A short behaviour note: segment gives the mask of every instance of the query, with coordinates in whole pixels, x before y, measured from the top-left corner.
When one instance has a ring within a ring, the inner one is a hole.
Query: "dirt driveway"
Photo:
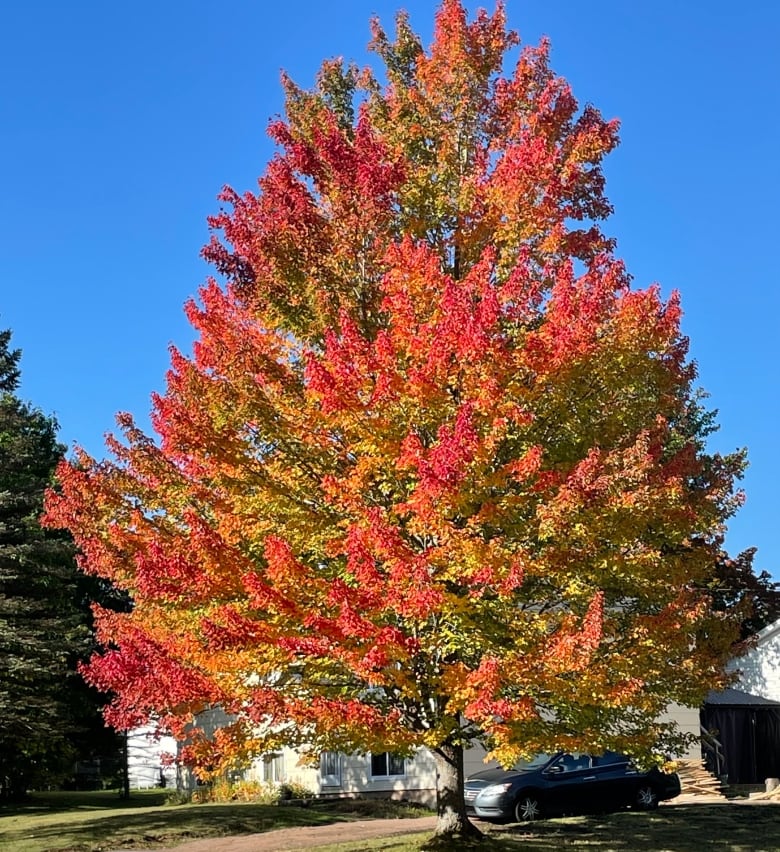
[[[287,852],[291,850],[309,849],[320,846],[369,838],[388,836],[398,836],[420,832],[433,832],[437,820],[434,816],[408,819],[363,820],[325,825],[282,829],[248,835],[206,839],[189,842],[156,852]]]

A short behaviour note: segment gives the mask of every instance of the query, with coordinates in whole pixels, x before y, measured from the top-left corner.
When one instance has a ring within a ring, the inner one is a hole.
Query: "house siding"
[[[342,789],[346,792],[354,792],[364,795],[372,795],[426,802],[435,801],[436,779],[436,769],[433,755],[426,749],[420,749],[412,756],[404,759],[404,775],[385,777],[371,775],[371,756],[367,754],[359,754],[343,755]]]
[[[157,736],[153,726],[145,726],[128,731],[127,744],[128,777],[131,789],[149,789],[162,786],[171,787],[176,785],[177,781],[176,767],[170,761],[177,753],[177,744],[175,738],[168,736]]]
[[[337,777],[324,777],[319,766],[307,766],[299,762],[300,754],[291,748],[280,749],[282,767],[280,781],[300,785],[318,796],[331,797],[346,796],[387,797],[418,802],[434,807],[436,800],[436,765],[434,756],[428,749],[422,748],[404,760],[404,774],[387,777],[377,777],[371,775],[371,755],[360,753],[338,755],[339,772]],[[496,761],[485,762],[485,750],[478,744],[464,752],[464,769],[466,776],[490,767],[498,766]],[[266,776],[263,757],[255,759],[242,775],[247,780],[263,782]],[[194,789],[197,783],[191,773],[185,772],[181,774],[186,788]],[[219,726],[209,719],[209,728]]]
[[[353,795],[387,797],[422,802],[428,804],[435,802],[436,780],[436,768],[433,756],[427,749],[420,749],[412,756],[404,759],[404,774],[387,777],[371,776],[371,754],[338,754],[339,772],[337,778],[323,776],[319,768],[299,764],[299,754],[291,749],[283,749],[281,753],[283,758],[283,782],[300,784],[318,796],[344,796]],[[263,781],[263,758],[256,758],[243,776],[248,779]]]
[[[730,667],[731,671],[738,672],[738,679],[735,683],[734,687],[750,694],[780,702],[780,620],[757,634],[755,646],[733,662]]]
[[[659,722],[666,723],[672,721],[676,722],[678,730],[682,733],[692,735],[695,739],[684,752],[672,755],[670,757],[686,760],[699,760],[702,756],[700,737],[700,709],[673,703],[668,706],[666,711],[659,718]]]

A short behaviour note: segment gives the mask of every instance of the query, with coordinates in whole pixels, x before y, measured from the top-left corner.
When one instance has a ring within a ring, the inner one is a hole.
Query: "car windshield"
[[[522,771],[541,768],[550,761],[552,755],[544,754],[540,754],[527,761],[521,761],[514,766],[515,770]]]

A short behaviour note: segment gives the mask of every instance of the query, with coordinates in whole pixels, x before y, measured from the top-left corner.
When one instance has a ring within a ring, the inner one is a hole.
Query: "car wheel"
[[[651,810],[657,808],[659,803],[658,795],[654,787],[650,785],[642,785],[637,790],[635,798],[635,807],[640,810]]]
[[[542,808],[540,800],[538,796],[534,794],[523,794],[517,801],[515,807],[515,818],[517,822],[526,822],[540,819],[542,816]]]

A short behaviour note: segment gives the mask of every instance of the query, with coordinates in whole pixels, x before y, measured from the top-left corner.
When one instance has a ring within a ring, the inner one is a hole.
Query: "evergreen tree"
[[[9,349],[10,331],[0,333],[0,720],[0,798],[21,796],[28,787],[68,767],[72,757],[67,737],[69,725],[69,682],[77,655],[85,653],[86,626],[76,604],[76,572],[71,541],[65,534],[40,528],[43,494],[64,451],[56,436],[56,421],[17,397],[20,351]]]

